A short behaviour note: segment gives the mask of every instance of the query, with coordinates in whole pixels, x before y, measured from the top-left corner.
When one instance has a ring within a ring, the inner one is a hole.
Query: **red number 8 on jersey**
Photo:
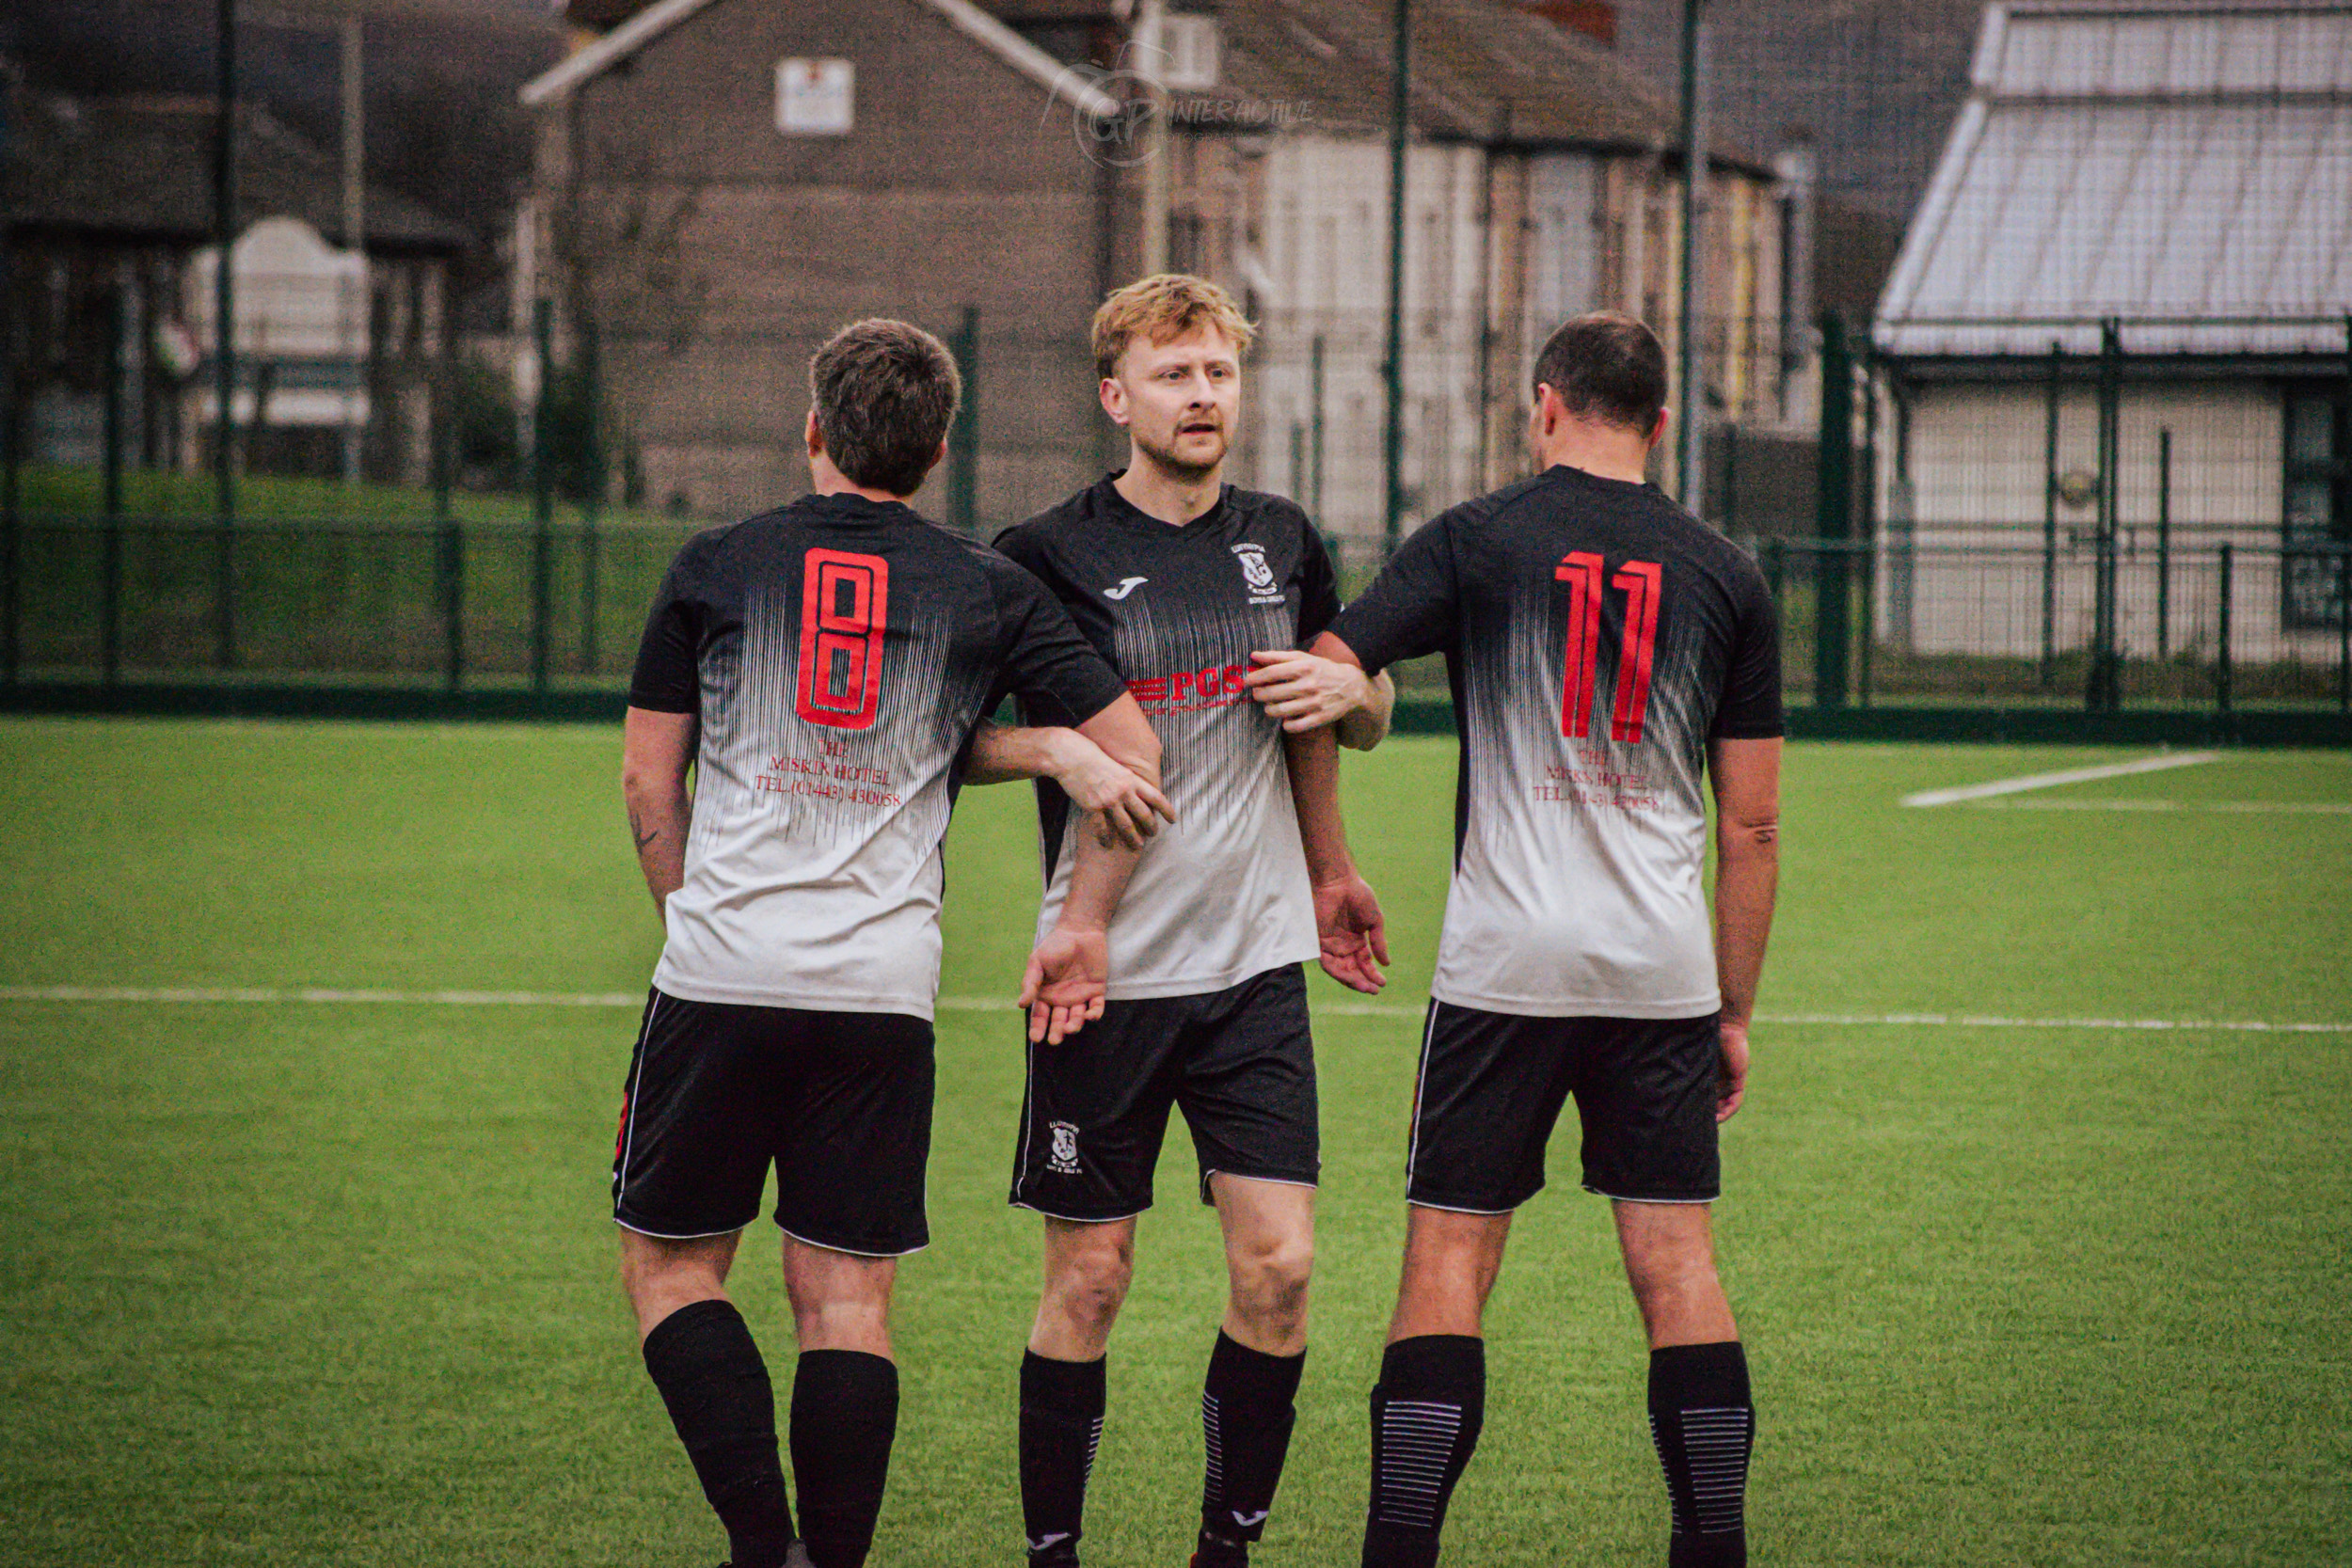
[[[812,548],[805,555],[797,697],[797,715],[809,723],[859,731],[870,727],[877,717],[887,608],[888,562],[879,556]]]

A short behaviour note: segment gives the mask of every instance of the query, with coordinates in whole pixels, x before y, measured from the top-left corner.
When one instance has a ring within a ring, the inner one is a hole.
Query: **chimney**
[[[1617,28],[1616,6],[1610,0],[1519,0],[1524,9],[1546,19],[1566,31],[1587,37],[1605,46],[1614,48]]]

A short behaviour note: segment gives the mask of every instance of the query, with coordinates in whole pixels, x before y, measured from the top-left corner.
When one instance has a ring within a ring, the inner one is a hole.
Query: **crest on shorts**
[[[1049,1124],[1050,1140],[1049,1169],[1057,1174],[1078,1175],[1077,1126],[1064,1121],[1055,1121]]]
[[[1263,546],[1252,542],[1231,546],[1240,562],[1246,583],[1254,594],[1266,594],[1272,593],[1276,585],[1275,576],[1264,557]]]

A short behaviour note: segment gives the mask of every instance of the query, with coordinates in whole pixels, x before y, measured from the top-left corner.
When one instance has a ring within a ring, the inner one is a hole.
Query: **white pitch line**
[[[1970,802],[1974,809],[2006,809],[2049,811],[2106,811],[2149,812],[2195,811],[2240,814],[2352,814],[2352,802],[2215,801],[2178,801],[2167,800],[2055,800],[1992,799]]]
[[[2220,761],[2220,752],[2201,752],[2154,756],[2130,762],[2011,778],[1971,785],[1914,793],[1900,798],[1901,806],[1916,808],[1934,807],[2061,785],[2152,772]]]
[[[367,1005],[642,1008],[644,996],[627,992],[569,992],[295,988],[0,987],[0,1003],[76,1003],[196,1005]],[[2352,1022],[2071,1017],[2043,1018],[1932,1013],[1844,1014],[1808,1013],[1758,1013],[1756,1022],[1772,1025],[2074,1029],[2148,1031],[2210,1031],[2307,1034],[2352,1034]],[[1426,1004],[1409,1006],[1337,1000],[1312,1006],[1322,1015],[1420,1019]],[[1012,1012],[1012,999],[949,995],[936,1001],[941,1011]]]

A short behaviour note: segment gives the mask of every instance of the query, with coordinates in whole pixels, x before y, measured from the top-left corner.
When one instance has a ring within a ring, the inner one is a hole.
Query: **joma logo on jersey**
[[[1220,705],[1240,700],[1248,694],[1244,681],[1248,671],[1245,665],[1236,664],[1177,673],[1173,675],[1129,681],[1127,687],[1139,705],[1182,704],[1196,701],[1211,702]]]
[[[1243,543],[1230,546],[1240,563],[1245,582],[1252,596],[1249,602],[1253,605],[1277,604],[1284,602],[1279,591],[1275,574],[1265,559],[1263,546],[1253,543]]]

